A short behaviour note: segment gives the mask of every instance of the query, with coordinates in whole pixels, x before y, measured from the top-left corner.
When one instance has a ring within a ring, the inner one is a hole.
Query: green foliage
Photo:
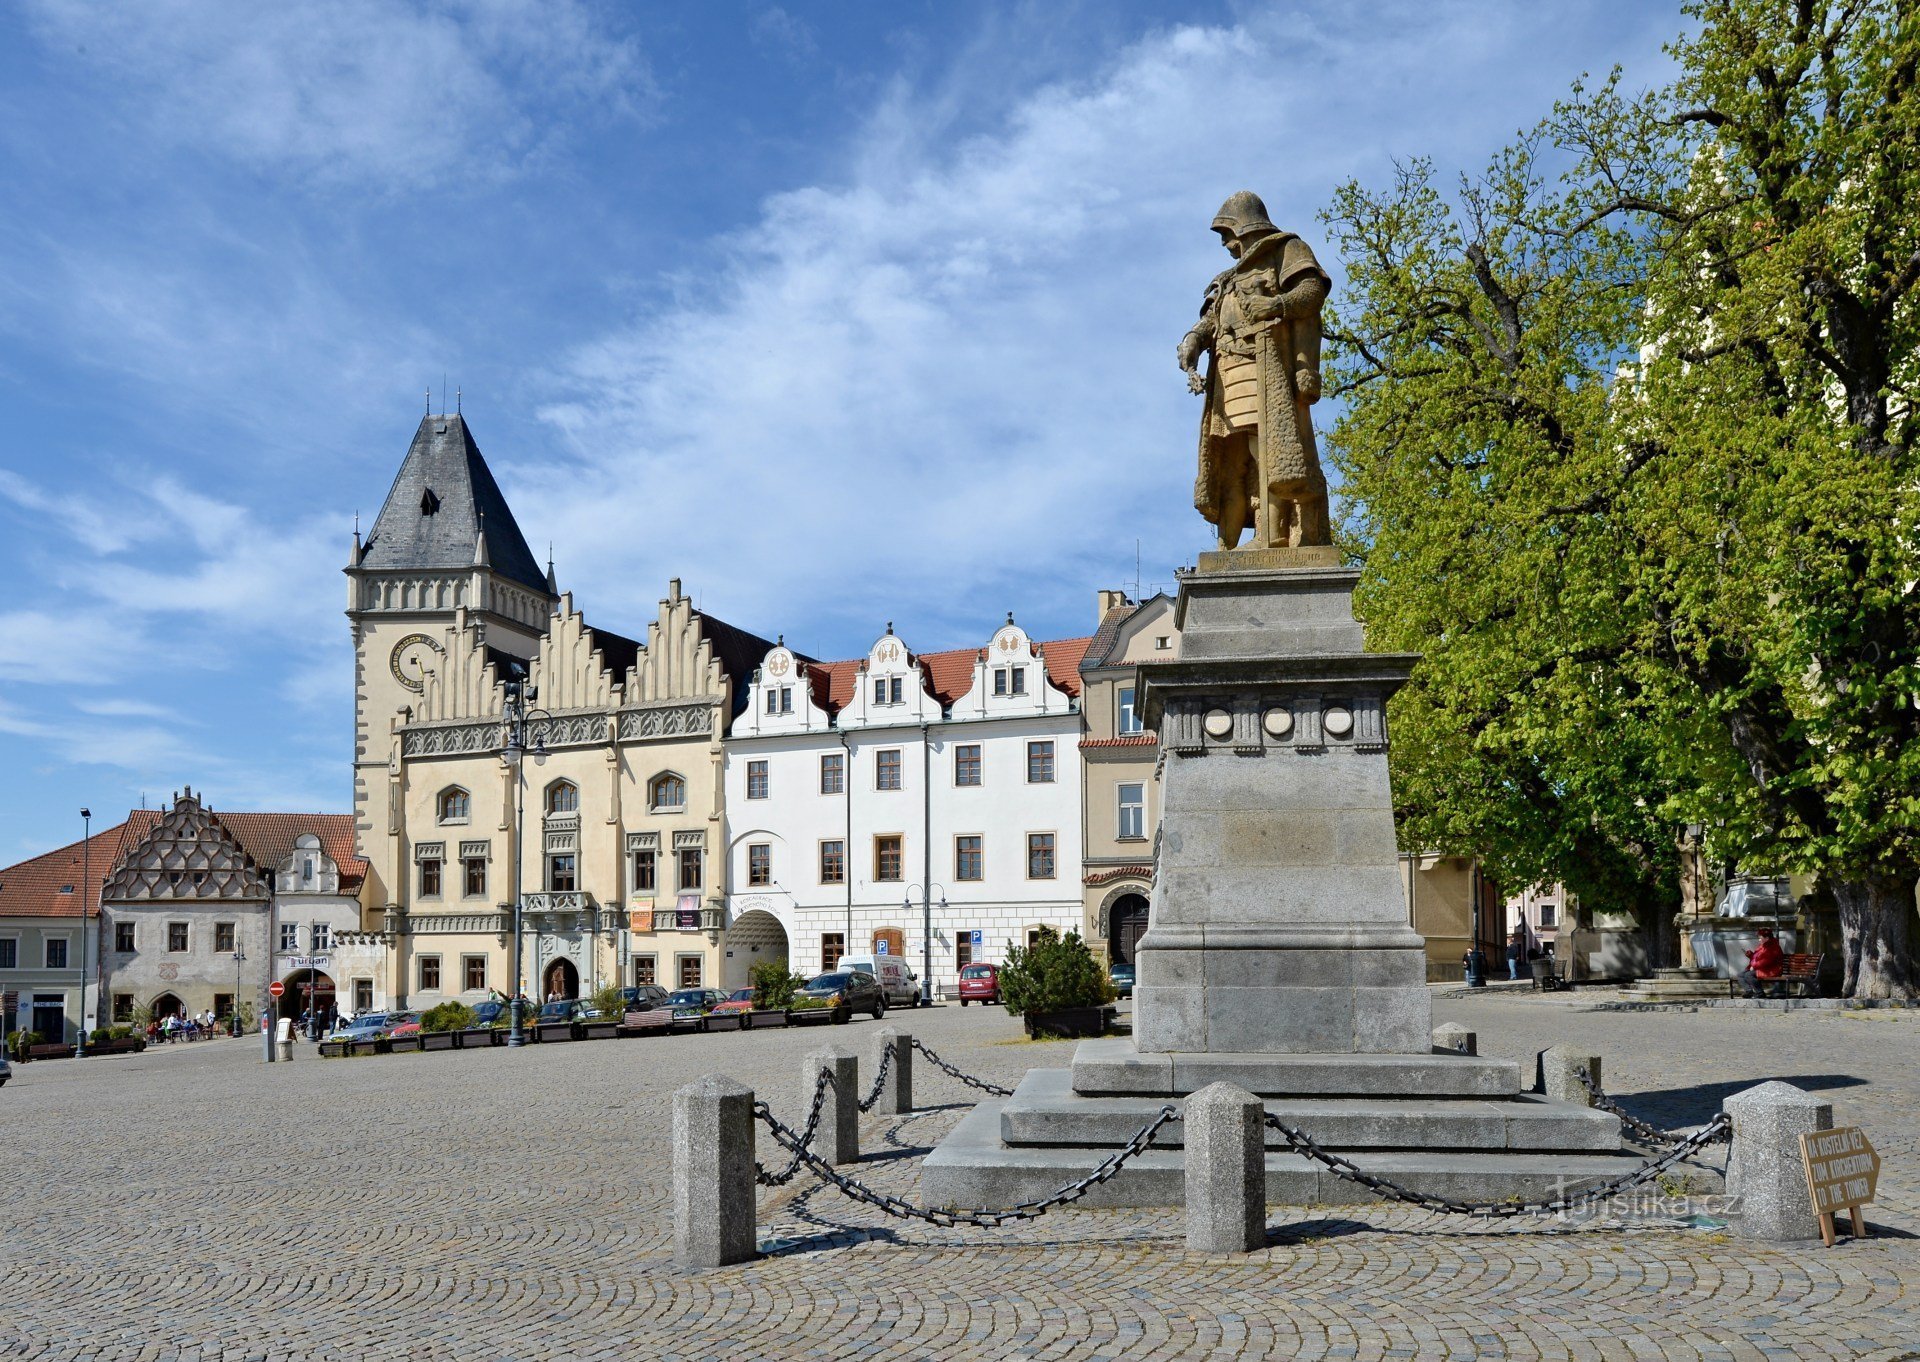
[[[1664,916],[1674,901],[1679,829],[1703,824],[1713,858],[1818,873],[1841,903],[1849,991],[1910,996],[1916,988],[1909,929],[1920,858],[1920,542],[1920,457],[1916,457],[1920,258],[1919,17],[1894,1],[1701,0],[1688,8],[1699,29],[1671,46],[1678,73],[1669,87],[1630,97],[1615,76],[1572,95],[1451,196],[1416,162],[1383,191],[1344,186],[1325,217],[1348,266],[1348,294],[1329,315],[1329,389],[1346,404],[1326,443],[1346,491],[1345,544],[1368,563],[1358,602],[1375,646],[1420,649],[1426,658],[1393,706],[1395,779],[1410,842],[1482,854],[1507,884],[1563,879],[1593,906]]]
[[[619,984],[608,984],[594,991],[589,1000],[589,1006],[597,1012],[601,1020],[620,1020],[628,1009]]]
[[[232,1024],[236,1034],[244,1034],[253,1030],[257,1024],[253,1005],[245,1001],[238,1001],[233,1015],[229,1019]]]
[[[757,962],[750,969],[750,982],[755,990],[755,1005],[759,1008],[774,1010],[785,1009],[793,1005],[795,992],[806,984],[806,978],[789,971],[786,960]]]
[[[88,1036],[89,1045],[129,1039],[133,1034],[133,1028],[128,1025],[113,1025],[94,1029]]]
[[[37,1032],[30,1030],[17,1030],[8,1035],[7,1044],[12,1057],[15,1061],[24,1061],[29,1047],[43,1043],[43,1037]]]
[[[1104,1005],[1115,997],[1110,978],[1076,932],[1062,937],[1051,928],[1042,927],[1033,946],[1012,948],[998,975],[1004,1009],[1011,1015]]]
[[[457,999],[449,999],[428,1010],[421,1016],[420,1023],[422,1032],[444,1032],[468,1029],[475,1024],[476,1015],[473,1009]]]

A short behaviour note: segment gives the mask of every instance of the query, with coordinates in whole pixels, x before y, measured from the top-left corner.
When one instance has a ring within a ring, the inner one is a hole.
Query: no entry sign
[[[285,984],[277,979],[269,983],[269,992],[271,996],[277,998],[283,995],[285,990]]]

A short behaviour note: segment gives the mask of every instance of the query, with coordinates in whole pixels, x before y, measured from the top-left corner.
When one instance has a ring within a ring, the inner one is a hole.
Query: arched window
[[[470,816],[470,798],[467,790],[457,787],[451,787],[438,795],[438,821],[443,824],[456,823],[468,823]]]
[[[555,782],[548,787],[545,802],[546,812],[550,815],[572,814],[578,812],[579,804],[579,796],[577,787],[569,781],[561,780]]]
[[[655,777],[649,787],[649,805],[655,810],[682,809],[686,803],[686,787],[684,779],[676,773],[668,772]]]

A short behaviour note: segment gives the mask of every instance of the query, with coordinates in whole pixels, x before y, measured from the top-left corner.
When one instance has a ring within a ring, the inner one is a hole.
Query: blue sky
[[[1398,156],[1472,169],[1581,74],[1622,63],[1639,83],[1660,80],[1678,6],[1580,0],[1469,3],[621,4],[573,0],[309,0],[301,5],[25,0],[0,11],[0,741],[3,862],[72,838],[82,803],[107,820],[190,782],[220,808],[347,809],[351,660],[341,575],[357,510],[369,524],[432,390],[462,388],[465,413],[538,552],[552,541],[561,585],[607,628],[640,632],[672,575],[721,617],[827,657],[861,652],[888,621],[926,651],[981,641],[1008,610],[1043,637],[1090,630],[1096,587],[1132,583],[1137,539],[1149,589],[1208,543],[1189,502],[1196,412],[1172,353],[1221,254],[1206,225],[1228,191],[1258,189],[1282,224],[1322,241],[1315,216],[1345,177],[1380,183]]]

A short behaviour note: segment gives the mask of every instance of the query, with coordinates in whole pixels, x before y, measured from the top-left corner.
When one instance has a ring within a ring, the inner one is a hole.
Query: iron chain
[[[975,1077],[965,1073],[943,1059],[916,1037],[913,1042],[914,1047],[939,1069],[966,1085],[994,1096],[1011,1096],[1012,1090]]]
[[[1684,1133],[1664,1131],[1633,1116],[1602,1091],[1584,1066],[1576,1066],[1574,1071],[1599,1108],[1617,1117],[1628,1130],[1646,1143],[1671,1146],[1688,1138]],[[1731,1139],[1730,1125],[1722,1138]]]
[[[1679,1141],[1672,1149],[1636,1169],[1582,1192],[1545,1201],[1518,1201],[1471,1203],[1417,1192],[1365,1171],[1343,1156],[1321,1148],[1308,1134],[1288,1125],[1270,1113],[1265,1118],[1266,1125],[1280,1133],[1291,1149],[1329,1168],[1339,1176],[1371,1189],[1388,1199],[1448,1214],[1498,1218],[1555,1214],[1604,1200],[1653,1178],[1700,1149],[1730,1137],[1731,1120],[1722,1112],[1708,1125]]]
[[[860,1112],[870,1112],[879,1100],[894,1058],[894,1051],[899,1041],[895,1040],[887,1046],[881,1058],[872,1088],[866,1097],[858,1102]]]
[[[786,1137],[779,1141],[790,1149],[804,1149],[810,1146],[816,1132],[827,1089],[834,1081],[833,1070],[823,1067],[819,1072],[808,1118],[803,1132],[797,1134],[773,1117],[765,1102],[755,1102],[755,1109],[775,1130],[777,1139],[783,1131]],[[770,1173],[756,1161],[756,1180],[763,1186],[782,1186],[796,1175],[802,1165],[797,1154],[779,1173]]]
[[[962,1225],[991,1228],[1039,1217],[1048,1211],[1078,1200],[1094,1187],[1113,1177],[1124,1165],[1151,1145],[1159,1130],[1178,1114],[1172,1105],[1166,1105],[1123,1146],[1084,1177],[1044,1197],[1003,1210],[922,1208],[898,1197],[879,1192],[842,1173],[792,1136],[793,1132],[773,1118],[765,1103],[755,1102],[755,1112],[768,1126],[776,1140],[791,1151],[795,1159],[849,1198],[868,1204],[895,1218],[919,1220],[949,1229]]]

